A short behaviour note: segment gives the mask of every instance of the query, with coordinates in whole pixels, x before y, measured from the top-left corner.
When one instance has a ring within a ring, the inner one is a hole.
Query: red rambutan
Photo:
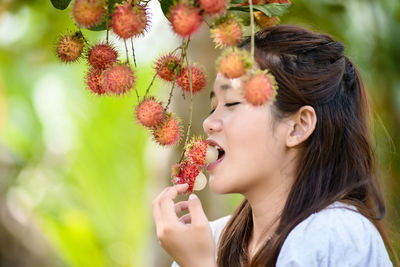
[[[99,69],[103,69],[103,70],[111,66],[115,63],[118,62],[118,53],[116,49],[110,45],[105,43],[101,43],[93,46],[90,49],[87,56],[88,60],[91,65],[92,66]]]
[[[161,145],[173,145],[179,142],[180,136],[181,138],[181,134],[182,128],[181,130],[180,122],[170,114],[166,114],[166,115],[163,122],[153,129],[153,134],[155,141],[156,141]]]
[[[167,81],[173,81],[175,78],[178,68],[180,61],[180,60],[177,56],[169,54],[162,56],[156,60],[154,69],[157,71],[159,70],[158,74],[160,78],[161,78]]]
[[[135,82],[135,78],[134,73],[129,64],[114,64],[114,65],[106,69],[104,73],[104,87],[108,93],[118,95],[123,94],[129,91],[133,86]]]
[[[192,93],[196,93],[200,91],[206,87],[207,79],[206,81],[206,76],[203,70],[198,67],[194,65],[190,65],[190,72],[192,80]],[[186,92],[190,92],[190,83],[189,72],[187,67],[184,67],[181,72],[177,78],[177,82],[180,87]]]
[[[106,2],[103,0],[75,0],[73,7],[73,15],[77,24],[80,26],[87,28],[90,28],[97,25],[101,23],[105,18],[106,11],[104,7]]]
[[[183,3],[179,3],[172,7],[170,12],[169,19],[172,25],[174,32],[183,37],[186,37],[191,35],[198,29],[202,22],[203,18],[200,13],[200,8],[192,8],[187,5]]]
[[[278,87],[276,82],[274,76],[266,71],[259,71],[254,74],[245,82],[244,87],[244,94],[247,101],[254,105],[261,105],[267,102],[274,99],[276,95]]]
[[[187,145],[185,149],[185,157],[193,163],[197,165],[202,168],[204,167],[206,159],[206,155],[208,146],[206,140],[199,138],[193,137]]]
[[[140,124],[141,124],[146,127],[155,127],[163,121],[165,115],[165,111],[164,108],[161,103],[156,101],[153,97],[149,97],[145,99],[136,107],[136,117]]]
[[[200,0],[200,4],[202,9],[206,12],[210,14],[220,14],[224,12],[227,8],[228,4],[229,1],[225,0]]]
[[[94,93],[98,95],[102,95],[106,93],[106,91],[103,84],[104,72],[103,70],[92,67],[91,67],[86,77],[87,81],[88,88]]]
[[[187,183],[189,186],[187,190],[187,192],[192,193],[193,191],[194,186],[196,178],[199,175],[200,171],[196,165],[191,162],[186,160],[179,164],[180,165],[174,164],[173,169],[174,167],[173,173],[179,172],[178,173],[177,175],[172,175],[173,177],[172,182],[175,184],[182,184]]]
[[[119,37],[123,39],[127,39],[143,34],[147,27],[149,23],[149,19],[147,16],[147,9],[141,5],[137,4],[132,6],[127,2],[123,4],[117,4],[117,7],[112,15],[112,20],[111,25],[113,30]]]
[[[57,44],[56,53],[60,60],[67,63],[74,62],[80,58],[82,54],[84,46],[84,42],[82,34],[80,32],[76,32],[76,33],[72,35],[68,34],[65,35],[60,38]]]
[[[223,74],[227,78],[232,78],[230,79],[238,78],[244,75],[251,66],[250,56],[247,50],[242,50],[234,49],[232,52],[230,49],[225,51],[217,61],[218,66],[218,71]]]
[[[224,19],[217,23],[215,25],[211,32],[212,37],[217,47],[232,46],[233,46],[237,45],[240,41],[242,37],[242,32],[241,27],[238,21],[231,17],[230,18]]]

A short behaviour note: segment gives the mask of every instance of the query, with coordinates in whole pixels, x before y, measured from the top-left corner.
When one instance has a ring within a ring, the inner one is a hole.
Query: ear
[[[308,105],[305,105],[300,108],[291,118],[289,122],[290,126],[286,140],[286,146],[290,147],[294,147],[300,144],[306,140],[310,136],[314,130],[316,126],[317,119],[315,111],[313,107]]]

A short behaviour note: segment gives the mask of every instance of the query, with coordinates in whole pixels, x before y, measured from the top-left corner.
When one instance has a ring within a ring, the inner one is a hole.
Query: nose
[[[212,133],[220,131],[222,128],[222,121],[211,114],[211,115],[206,118],[203,122],[203,128],[207,135],[211,135]]]

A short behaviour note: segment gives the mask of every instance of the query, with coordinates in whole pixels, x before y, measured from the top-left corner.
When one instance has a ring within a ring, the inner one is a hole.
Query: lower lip
[[[209,171],[214,168],[215,168],[216,164],[217,165],[224,159],[225,155],[225,153],[221,158],[214,162],[209,164],[208,166],[207,164],[207,171]]]

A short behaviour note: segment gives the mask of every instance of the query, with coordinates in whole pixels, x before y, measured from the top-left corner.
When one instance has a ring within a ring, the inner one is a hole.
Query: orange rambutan
[[[202,69],[195,65],[191,65],[190,68],[190,73],[192,84],[192,93],[196,93],[200,91],[206,87],[207,82],[206,75]],[[190,84],[189,69],[186,67],[184,67],[179,75],[178,74],[177,81],[178,85],[186,92],[190,92]]]
[[[187,37],[191,35],[198,30],[203,20],[203,18],[200,13],[201,10],[199,8],[191,7],[184,3],[179,3],[174,6],[171,9],[169,17],[174,32],[183,37]]]
[[[146,127],[150,128],[155,127],[160,124],[163,120],[165,115],[165,110],[161,103],[156,101],[154,97],[146,97],[136,108],[136,117],[139,123]]]
[[[267,71],[258,71],[251,75],[249,79],[245,82],[244,87],[244,93],[245,99],[249,102],[254,105],[262,105],[268,101],[272,102],[276,95],[278,87],[276,82],[274,76]]]
[[[163,121],[153,129],[153,134],[155,141],[161,145],[167,146],[174,145],[178,143],[180,139],[182,130],[180,124],[180,123],[177,118],[173,117],[171,113],[167,113]]]

